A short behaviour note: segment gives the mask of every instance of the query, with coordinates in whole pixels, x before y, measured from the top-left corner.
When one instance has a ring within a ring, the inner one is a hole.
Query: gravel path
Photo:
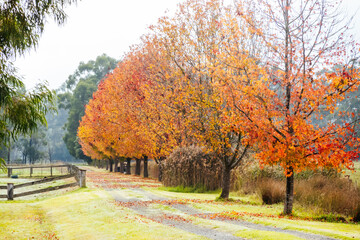
[[[196,217],[200,214],[201,217],[206,218],[206,215],[210,215],[210,213],[204,213],[186,204],[179,204],[172,199],[162,197],[138,187],[134,188],[130,187],[133,184],[128,185],[130,188],[122,189],[118,189],[108,188],[107,181],[100,184],[119,204],[127,206],[138,214],[154,221],[205,237],[211,239],[242,239],[231,234],[231,233],[211,228],[211,226],[207,227],[201,226],[194,224],[186,218],[187,215]],[[320,235],[291,230],[287,230],[279,228],[257,224],[240,220],[232,220],[220,218],[215,218],[210,221],[219,221],[224,222],[230,225],[239,226],[246,228],[255,230],[268,231],[288,234],[305,239],[318,240],[331,240],[335,239]],[[181,214],[176,214],[170,211],[163,210],[165,209],[149,207],[154,203],[160,204],[164,206],[169,206]]]
[[[212,239],[221,240],[225,239],[234,240],[243,239],[238,237],[234,236],[230,233],[225,232],[195,225],[190,222],[187,222],[182,218],[177,215],[168,213],[169,212],[164,213],[161,209],[156,209],[141,205],[142,200],[134,198],[125,198],[116,190],[108,190],[115,200],[119,202],[139,202],[141,206],[135,205],[128,207],[133,210],[138,214],[146,217],[154,221],[189,232]],[[162,201],[169,200],[146,191],[142,189],[129,189],[135,192],[143,194],[148,199],[147,201],[157,200]],[[191,207],[181,204],[176,204],[171,206],[177,209],[182,210],[186,213],[193,212]]]

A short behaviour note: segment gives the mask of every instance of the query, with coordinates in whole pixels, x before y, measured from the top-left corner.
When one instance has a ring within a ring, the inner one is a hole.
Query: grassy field
[[[282,204],[268,206],[264,205],[254,196],[239,196],[232,194],[233,202],[214,202],[219,193],[191,193],[171,192],[158,187],[159,183],[154,180],[145,180],[138,177],[104,172],[106,171],[90,168],[95,171],[88,177],[88,188],[71,190],[38,196],[36,199],[23,199],[9,202],[5,201],[0,201],[0,239],[145,239],[206,239],[205,237],[171,226],[167,225],[144,214],[139,214],[138,209],[145,209],[144,212],[159,213],[163,216],[169,216],[180,221],[211,230],[216,230],[236,236],[251,239],[303,239],[287,233],[255,229],[230,223],[235,219],[239,219],[250,223],[282,229],[318,234],[340,239],[360,239],[360,225],[351,223],[337,223],[313,221],[314,213],[295,204],[295,217],[289,218],[281,217]],[[130,206],[128,202],[115,201],[113,196],[118,196],[122,199],[136,199],[138,206]],[[198,212],[192,214],[188,214],[178,208],[179,203]],[[156,201],[149,199],[149,195],[169,200],[163,201]],[[0,181],[6,182],[7,178]]]
[[[360,187],[360,161],[356,161],[358,162],[354,162],[354,170],[356,171],[345,170],[345,173],[344,171],[343,176],[349,175],[350,176],[350,180],[351,180]]]

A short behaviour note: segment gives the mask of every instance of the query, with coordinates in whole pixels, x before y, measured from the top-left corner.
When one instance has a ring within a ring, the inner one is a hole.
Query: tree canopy
[[[338,109],[339,105],[356,92],[359,85],[359,70],[354,63],[358,61],[359,45],[346,35],[347,29],[336,10],[338,5],[331,1],[306,0],[302,1],[278,0],[239,1],[233,6],[226,6],[217,0],[202,1],[188,0],[180,5],[174,17],[160,17],[158,24],[150,27],[151,33],[143,36],[141,44],[134,46],[115,70],[100,83],[97,91],[87,106],[78,131],[79,140],[85,154],[96,159],[123,157],[135,157],[146,155],[159,161],[170,154],[175,147],[197,144],[212,152],[223,165],[223,190],[221,197],[228,198],[229,171],[244,157],[251,146],[261,165],[279,165],[283,167],[287,182],[284,214],[292,214],[294,175],[306,169],[329,168],[336,169],[353,168],[352,161],[359,156],[359,140],[354,130],[357,122],[345,117],[350,111]],[[320,125],[315,121],[324,119],[329,114],[336,114],[337,121],[323,121]]]
[[[65,127],[66,131],[63,139],[70,154],[75,158],[90,161],[88,157],[83,154],[77,139],[77,133],[79,122],[85,111],[85,106],[91,98],[96,90],[99,83],[104,77],[116,67],[118,61],[104,54],[97,57],[96,60],[91,60],[86,63],[82,62],[79,65],[76,71],[68,77],[67,81],[63,84],[58,95],[59,97],[59,107],[68,110],[68,118]]]

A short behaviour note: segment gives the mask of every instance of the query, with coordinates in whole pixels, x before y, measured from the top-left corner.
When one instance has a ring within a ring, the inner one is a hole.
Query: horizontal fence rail
[[[8,166],[8,169],[25,169],[34,168],[32,169],[39,168],[49,168],[53,167],[51,168],[62,167],[68,167],[73,165],[66,164],[64,165],[56,165],[40,166],[15,166],[11,165],[13,166]]]
[[[8,171],[8,177],[11,177],[12,173],[13,175],[13,170],[17,170],[28,169],[30,170],[30,177],[32,176],[34,168],[35,169],[50,169],[50,176],[54,175],[53,174],[53,169],[60,168],[65,168],[63,167],[69,168],[73,165],[65,164],[67,165],[59,165],[41,166],[9,166],[7,167]],[[68,170],[69,172],[69,169]]]
[[[36,194],[47,192],[61,189],[66,188],[77,186],[79,184],[76,182],[68,184],[52,187],[46,188],[32,191],[16,194],[13,195],[14,199],[15,197],[19,197],[26,196]]]
[[[51,176],[52,174],[52,168],[59,167],[67,167],[68,174],[60,176],[52,177],[46,177],[40,180],[25,183],[14,185],[14,183],[8,183],[7,186],[0,186],[0,189],[7,189],[7,194],[0,195],[0,198],[7,198],[8,200],[12,200],[17,197],[21,197],[31,195],[62,189],[77,186],[82,187],[86,187],[86,170],[80,169],[78,166],[70,165],[65,165],[43,166],[36,166],[8,167],[8,174],[10,171],[10,177],[13,169],[26,169],[26,168],[30,169],[31,174],[33,168],[51,168]],[[14,194],[14,190],[16,189],[51,182],[58,180],[66,179],[74,177],[76,181],[72,183],[51,187]]]
[[[32,182],[25,183],[16,185],[15,184],[14,189],[15,189],[28,186],[31,186],[44,183],[49,182],[51,182],[57,180],[65,179],[70,178],[76,176],[73,174],[67,174],[69,175],[58,176],[60,177],[44,178],[44,179]]]

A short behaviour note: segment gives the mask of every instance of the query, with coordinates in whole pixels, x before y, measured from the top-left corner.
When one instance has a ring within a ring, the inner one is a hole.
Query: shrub
[[[295,174],[294,202],[306,207],[317,207],[327,214],[334,214],[330,216],[338,216],[336,214],[341,214],[353,217],[354,221],[360,221],[360,188],[348,179],[341,178],[340,174],[334,170],[325,170],[312,171],[310,170]],[[249,194],[258,193],[264,203],[269,204],[277,203],[283,201],[285,197],[285,179],[282,168],[278,166],[260,168],[257,162],[253,160],[250,160],[242,166],[235,169],[232,175],[232,191],[238,191],[244,194]],[[341,221],[341,219],[334,219],[334,221]]]
[[[215,190],[221,187],[221,173],[222,171],[221,164],[213,160],[211,154],[205,152],[204,149],[198,146],[191,146],[187,147],[182,147],[175,149],[169,157],[165,161],[163,165],[163,184],[166,186],[177,187],[175,186],[190,187],[201,186],[201,188],[208,190]]]
[[[360,203],[358,203],[358,205],[354,212],[353,217],[353,221],[356,222],[360,222]]]
[[[324,215],[314,218],[315,220],[327,222],[347,222],[345,218],[342,216],[331,214],[327,215]]]
[[[328,177],[319,175],[311,178],[307,180],[297,180],[295,183],[295,200],[299,202],[304,205],[311,206],[317,206],[321,208],[328,213],[333,213],[344,214],[350,216],[354,214],[357,208],[360,201],[360,191],[351,181],[337,177]]]
[[[280,181],[268,178],[264,178],[259,180],[257,186],[258,184],[258,190],[262,200],[264,204],[274,204],[278,203],[283,202],[285,194],[285,183]]]

